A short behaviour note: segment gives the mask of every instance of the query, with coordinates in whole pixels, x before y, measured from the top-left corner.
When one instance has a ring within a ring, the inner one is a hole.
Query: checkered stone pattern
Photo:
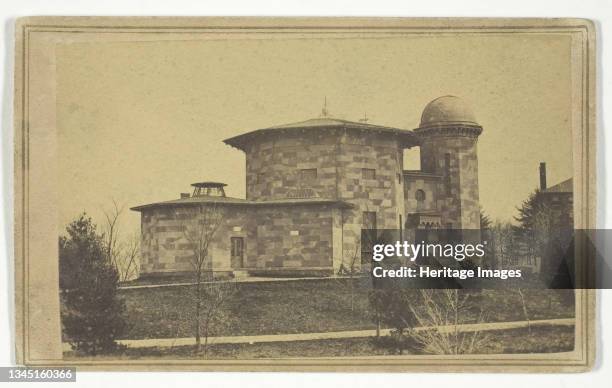
[[[436,191],[438,192],[437,207],[440,211],[443,226],[450,224],[453,228],[474,229],[480,229],[478,178],[477,139],[472,136],[457,135],[453,136],[424,136],[421,148],[421,165],[422,171],[442,176],[437,185]],[[450,163],[447,169],[446,163],[447,157]]]
[[[437,176],[428,176],[423,174],[413,173],[404,173],[404,197],[406,213],[409,214],[413,213],[437,211],[439,194],[438,187],[440,184],[441,178]],[[424,198],[421,202],[417,200],[417,191],[421,190],[424,194]]]
[[[283,136],[266,136],[251,143],[246,154],[246,186],[247,200],[258,200],[283,199],[290,197],[303,196],[294,193],[307,193],[309,197],[336,198],[335,184],[336,180],[336,171],[335,167],[337,146],[335,134],[313,129],[305,129],[298,133],[288,133]],[[300,171],[316,169],[316,178],[309,180],[304,180]]]
[[[404,208],[401,199],[403,195],[403,188],[401,183],[402,154],[399,146],[394,138],[374,133],[348,133],[339,138],[339,146],[337,158],[338,176],[338,198],[346,201],[354,205],[353,209],[346,210],[344,216],[344,242],[343,246],[344,256],[359,246],[364,212],[376,212],[376,225],[378,229],[399,229],[399,216]],[[375,177],[364,177],[364,169],[371,169],[375,171]]]
[[[206,268],[215,272],[228,272],[245,269],[322,269],[331,270],[333,266],[333,240],[339,233],[332,231],[333,225],[338,225],[340,216],[337,210],[328,205],[313,204],[292,206],[239,206],[217,205],[223,214],[221,223],[209,248],[211,260]],[[196,207],[167,206],[163,208],[144,210],[142,214],[142,241],[140,269],[142,274],[158,274],[191,271],[194,255],[193,246],[183,231],[187,228],[195,228],[199,219]],[[243,264],[232,263],[230,255],[230,242],[232,237],[242,237],[244,242],[244,251]]]
[[[253,252],[253,260],[249,260],[249,266],[262,269],[299,269],[310,268],[327,269],[332,268],[332,237],[333,213],[331,207],[324,205],[310,205],[306,206],[275,206],[258,209],[256,216],[258,221],[256,227],[256,252]]]
[[[341,253],[335,252],[335,266],[348,255],[353,256],[360,239],[364,212],[376,212],[377,228],[398,228],[400,224],[400,214],[404,213],[402,177],[402,150],[395,137],[383,133],[363,131],[350,131],[328,128],[326,129],[305,129],[296,133],[278,134],[272,137],[263,136],[252,141],[246,150],[247,178],[247,199],[256,200],[285,199],[293,193],[306,191],[300,189],[309,189],[320,198],[343,200],[354,205],[354,209],[343,210],[341,228],[342,238]],[[301,179],[299,172],[304,169],[317,169],[316,179],[305,181]],[[373,176],[364,175],[364,169],[373,170]]]
[[[140,267],[141,273],[191,272],[194,255],[193,245],[186,236],[185,228],[195,228],[199,219],[197,207],[173,206],[164,206],[166,207],[143,210],[141,218],[141,258]],[[209,249],[211,260],[206,269],[213,269],[217,271],[229,271],[233,270],[230,260],[230,237],[244,237],[246,249],[256,241],[256,236],[247,232],[254,229],[256,221],[251,210],[245,207],[222,206],[219,210],[223,213],[221,222]],[[244,253],[248,258],[248,251]]]

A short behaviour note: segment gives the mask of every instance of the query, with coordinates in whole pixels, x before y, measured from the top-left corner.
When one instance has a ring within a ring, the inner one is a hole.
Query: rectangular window
[[[232,268],[240,268],[244,267],[244,238],[240,237],[230,237],[230,260]]]
[[[230,238],[231,246],[231,256],[241,256],[243,251],[243,238],[241,237],[232,237]]]
[[[316,168],[313,168],[309,169],[301,169],[300,172],[299,176],[301,181],[311,182],[316,180],[317,176],[317,170]]]
[[[366,180],[372,180],[376,179],[376,169],[364,168],[362,170],[362,178]]]
[[[450,153],[445,153],[444,158],[444,182],[446,194],[447,196],[451,195],[451,173],[450,169],[451,159]]]

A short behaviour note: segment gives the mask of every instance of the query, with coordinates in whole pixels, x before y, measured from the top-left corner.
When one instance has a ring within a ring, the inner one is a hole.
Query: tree
[[[568,284],[572,267],[570,256],[566,258],[566,253],[570,251],[571,244],[573,240],[573,228],[568,219],[564,219],[561,214],[555,214],[549,200],[544,199],[541,193],[537,190],[518,208],[519,214],[515,219],[520,224],[514,227],[514,232],[518,242],[523,245],[533,261],[540,259],[540,277],[545,283],[552,285],[556,283]]]
[[[223,307],[231,298],[236,290],[235,283],[228,281],[211,281],[204,284],[200,285],[200,305],[199,310],[196,316],[196,326],[199,333],[196,334],[196,352],[203,352],[205,357],[208,353],[208,341],[210,336],[214,334],[215,330],[222,325],[226,325],[229,317]],[[203,337],[204,341],[203,345],[197,341],[197,336]]]
[[[136,233],[126,237],[121,234],[121,219],[126,205],[120,205],[113,199],[111,208],[103,210],[105,218],[103,238],[104,250],[107,259],[116,269],[118,273],[120,282],[124,282],[138,277],[138,260],[140,253],[140,236]]]
[[[355,282],[359,280],[360,276],[360,267],[358,264],[360,261],[359,248],[359,244],[354,244],[354,248],[345,250],[346,255],[345,255],[338,271],[338,275],[345,277],[340,279],[338,283],[342,286],[346,286],[349,293],[349,298],[350,310],[354,312],[355,286]]]
[[[553,223],[553,216],[550,207],[543,201],[540,191],[536,189],[521,205],[517,210],[519,214],[513,218],[519,223],[513,229],[516,238],[516,242],[522,244],[526,249],[529,255],[535,260],[535,257],[544,258],[551,240]]]
[[[517,208],[519,215],[513,218],[518,222],[518,226],[513,226],[514,241],[514,245],[522,247],[528,258],[535,264],[538,257],[540,261],[540,277],[545,279],[549,277],[550,273],[554,271],[551,267],[551,262],[556,254],[552,250],[554,239],[554,216],[552,210],[543,199],[540,191],[537,189]],[[520,288],[513,290],[518,294],[522,309],[523,314],[528,324],[528,331],[531,332],[529,311],[523,290]],[[548,303],[550,308],[551,302],[551,294],[548,292]]]
[[[202,347],[201,338],[204,337],[204,354],[207,355],[208,345],[208,339],[213,327],[222,322],[222,307],[235,291],[235,286],[229,282],[217,281],[213,277],[212,245],[214,238],[224,219],[223,209],[215,204],[208,204],[195,207],[185,208],[177,211],[176,218],[183,221],[183,236],[190,248],[192,254],[189,258],[193,279],[195,284],[192,296],[194,307],[194,323],[196,343],[196,353],[202,353]]]
[[[486,233],[490,230],[492,226],[492,222],[489,216],[481,209],[480,210],[480,229],[482,233]]]
[[[117,347],[115,339],[124,332],[126,325],[123,316],[124,304],[117,294],[118,278],[117,270],[107,261],[102,238],[96,231],[96,226],[84,212],[66,227],[67,235],[59,237],[59,258],[60,286],[63,301],[62,318],[65,333],[73,349],[80,352],[93,355],[111,351]]]
[[[535,216],[538,211],[540,204],[539,197],[541,192],[537,189],[533,192],[532,192],[526,200],[522,202],[521,206],[517,208],[519,215],[513,218],[518,222],[518,226],[514,226],[514,230],[517,235],[521,237],[533,232],[535,227]]]
[[[137,233],[134,233],[124,241],[123,250],[120,260],[117,263],[116,268],[118,272],[120,281],[123,282],[137,278],[139,273],[139,265],[141,236]]]
[[[490,218],[481,208],[480,211],[480,241],[484,246],[484,250],[485,254],[483,260],[481,260],[481,265],[485,268],[491,268],[495,266],[495,260],[493,234],[493,224]]]
[[[515,248],[515,235],[513,231],[513,227],[509,222],[504,222],[498,220],[493,225],[489,233],[489,239],[487,249],[490,249],[492,257],[491,261],[494,268],[506,268],[514,264],[516,261],[517,250]]]

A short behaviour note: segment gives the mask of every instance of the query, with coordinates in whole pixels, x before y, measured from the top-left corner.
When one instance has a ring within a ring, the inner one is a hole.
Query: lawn
[[[273,282],[237,283],[235,293],[224,307],[225,323],[217,327],[213,335],[246,335],[315,332],[372,328],[366,287],[355,288],[354,309],[350,310],[350,294],[346,285],[346,281],[321,279]],[[155,288],[121,290],[121,296],[125,299],[127,310],[127,319],[131,326],[129,331],[123,336],[130,339],[188,337],[193,336],[192,321],[193,302],[189,294],[193,292],[193,285]]]
[[[382,345],[382,341],[378,341],[374,338],[350,338],[348,339],[264,343],[246,344],[227,344],[209,345],[206,357],[195,354],[193,346],[183,346],[170,348],[129,348],[107,355],[94,357],[98,359],[194,359],[200,358],[217,359],[251,359],[297,357],[348,357],[386,355],[393,355],[397,352]],[[475,353],[481,354],[543,353],[563,352],[572,351],[574,346],[574,328],[558,326],[533,327],[530,332],[526,329],[519,329],[487,332],[488,340],[484,346]],[[422,354],[418,347],[414,346],[403,354]],[[73,352],[65,352],[64,359],[78,359]],[[79,356],[79,360],[88,359]]]
[[[223,308],[224,322],[214,328],[210,336],[277,334],[369,329],[374,329],[373,314],[368,302],[368,292],[372,289],[367,281],[353,280],[355,284],[352,310],[349,279],[316,279],[269,282],[237,283],[235,293]],[[158,288],[126,289],[119,291],[125,301],[127,310],[126,316],[130,328],[121,338],[130,339],[192,337],[194,333],[192,316],[193,304],[189,296],[193,291],[193,286],[170,286]],[[530,319],[565,318],[574,316],[574,304],[570,296],[573,290],[535,290],[523,290]],[[488,313],[487,322],[525,320],[518,293],[510,290],[483,290],[481,304]],[[473,322],[476,314],[466,314],[461,322]]]

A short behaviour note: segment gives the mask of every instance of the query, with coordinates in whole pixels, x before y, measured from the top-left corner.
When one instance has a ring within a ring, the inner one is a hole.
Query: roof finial
[[[326,95],[324,99],[324,104],[321,113],[321,117],[328,117],[328,112],[327,108]]]
[[[364,117],[361,119],[359,119],[359,122],[366,123],[369,121],[369,117],[368,119],[367,114],[368,113],[364,112]]]

